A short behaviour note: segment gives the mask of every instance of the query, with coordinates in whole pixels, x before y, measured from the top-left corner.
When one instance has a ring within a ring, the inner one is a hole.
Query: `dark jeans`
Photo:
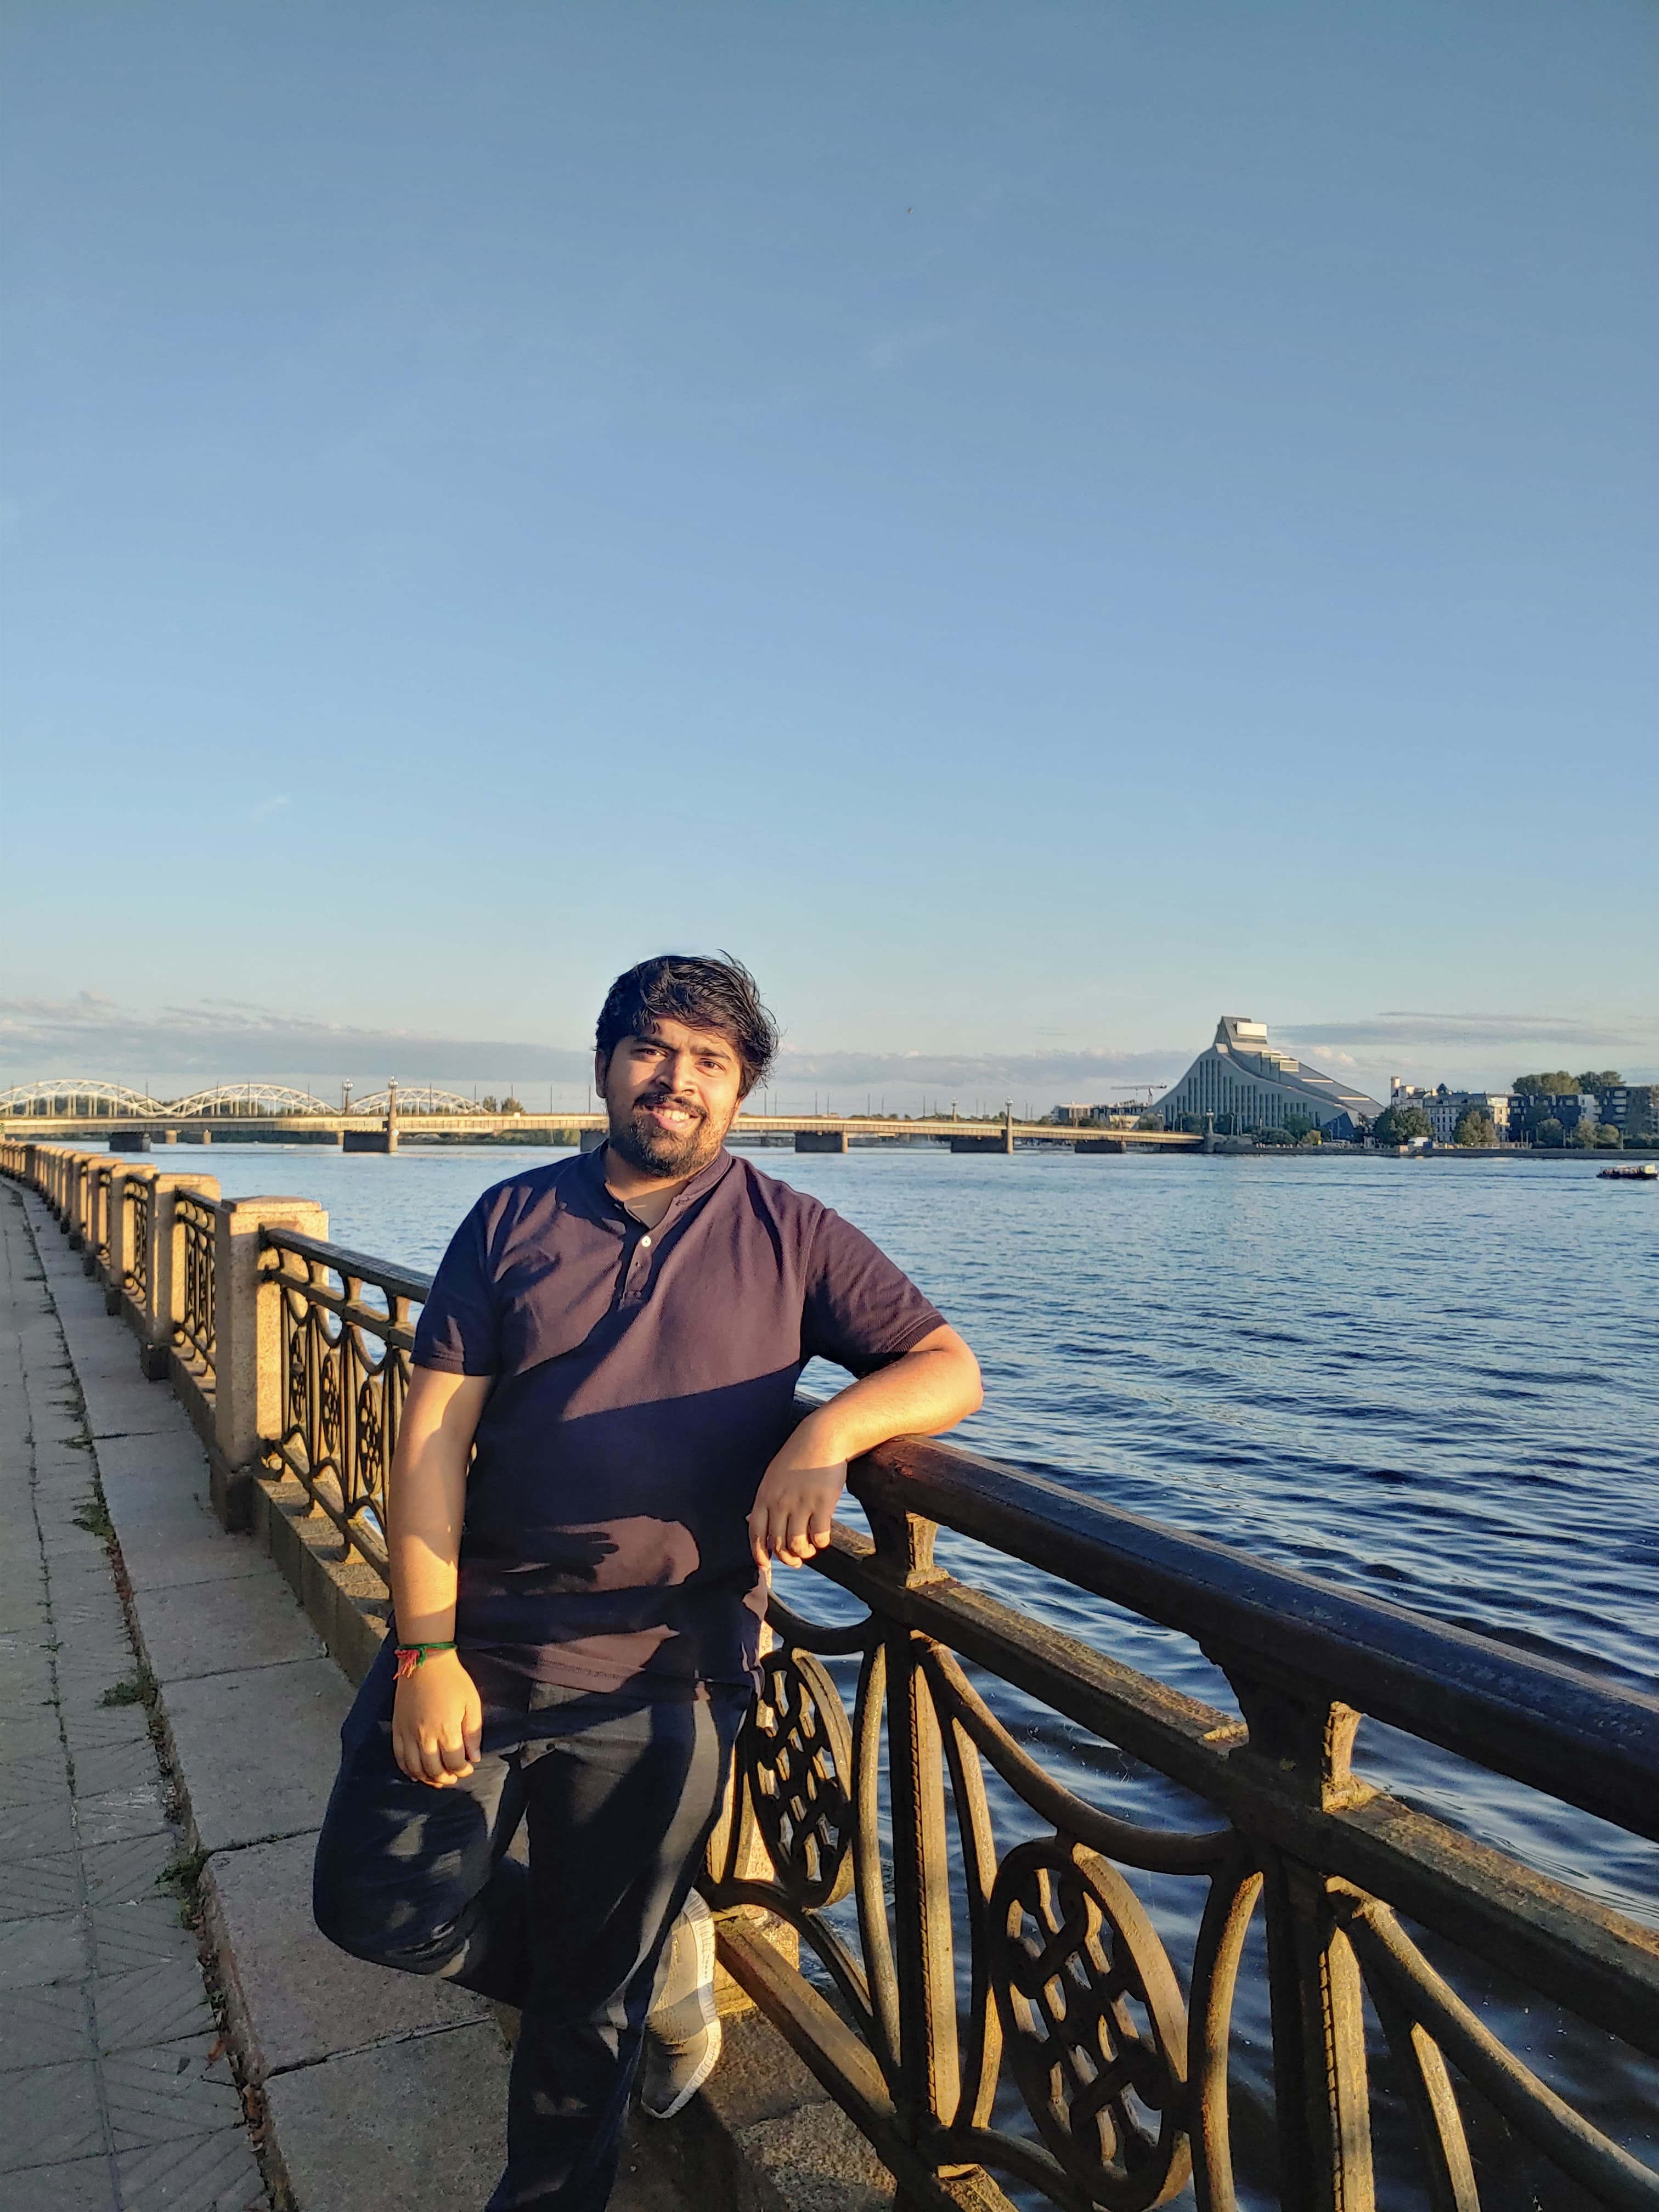
[[[357,1957],[416,1973],[441,1975],[522,2013],[509,2082],[507,2169],[485,2212],[601,2212],[614,2181],[620,2137],[659,1953],[693,1880],[721,1799],[730,1752],[750,1698],[748,1688],[713,1687],[710,1703],[655,1704],[533,1683],[498,1667],[468,1662],[484,1705],[483,1753],[470,1778],[442,1790],[408,1779],[390,1750],[394,1659],[389,1638],[363,1683],[342,1731],[343,1759],[319,1838],[313,1888],[315,1920],[328,1939]],[[504,1856],[521,1819],[528,1823],[530,1867]]]

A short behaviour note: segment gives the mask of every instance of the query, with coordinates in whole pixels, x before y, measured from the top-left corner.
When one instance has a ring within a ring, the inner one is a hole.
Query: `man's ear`
[[[594,1067],[594,1087],[597,1093],[603,1097],[608,1071],[610,1054],[596,1048]]]

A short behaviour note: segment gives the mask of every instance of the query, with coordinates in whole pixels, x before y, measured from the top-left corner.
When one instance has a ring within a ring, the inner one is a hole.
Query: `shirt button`
[[[640,1249],[647,1249],[651,1247],[652,1240],[650,1234],[647,1234],[641,1237]]]

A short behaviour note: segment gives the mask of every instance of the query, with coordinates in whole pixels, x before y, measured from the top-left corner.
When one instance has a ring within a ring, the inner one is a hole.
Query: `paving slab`
[[[66,1791],[58,1798],[0,1810],[0,1861],[24,1860],[73,1850],[76,1839],[70,1800]]]
[[[0,1809],[17,1808],[58,1798],[68,1790],[62,1744],[54,1729],[51,1736],[43,1737],[36,1748],[26,1753],[14,1753],[0,1769]],[[3,1898],[0,1896],[0,1914],[4,1911]]]
[[[106,2146],[96,2065],[89,2059],[68,2063],[39,2066],[0,2075],[0,2175],[37,2166],[70,2162],[103,2152]]]
[[[188,1680],[325,1657],[325,1645],[286,1583],[274,1571],[268,1577],[155,1589],[149,1594],[141,1617],[141,1632],[153,1674],[167,1688]]]
[[[351,1689],[331,1659],[315,1658],[183,1680],[170,1685],[166,1699],[168,1731],[189,1791],[194,1846],[210,1853],[319,1827],[338,1761],[338,1732],[351,1702]]]
[[[112,1742],[86,1746],[74,1753],[73,1784],[76,1797],[92,1798],[116,1790],[142,1788],[154,1784],[156,1772],[155,1753],[147,1734],[124,1736]]]
[[[317,1932],[309,1908],[314,1833],[307,1833],[276,1843],[216,1855],[206,1870],[204,1889],[221,1956],[232,1961],[226,1989],[256,2080],[374,2043],[491,2019],[486,2002],[442,1980],[395,1972],[349,1957]]]
[[[167,1872],[176,1865],[183,1853],[183,1840],[176,1828],[167,1828],[131,1839],[81,1851],[81,1865],[88,1900],[94,1908],[155,1899],[162,1893],[158,1887]]]
[[[270,1557],[252,1536],[225,1534],[206,1506],[192,1503],[162,1524],[122,1528],[121,1542],[123,1565],[131,1589],[141,1598],[150,1591],[270,1576],[273,1571]],[[139,1605],[141,1620],[146,1608]]]
[[[238,2124],[242,2116],[240,2094],[232,2077],[228,2057],[216,2039],[204,2034],[189,2042],[112,2054],[101,2062],[112,2132],[117,2152],[209,2133]]]
[[[97,1699],[65,1710],[59,1707],[58,1713],[71,1759],[76,1761],[89,1749],[126,1741],[149,1741],[149,1716],[144,1705],[136,1701],[105,1705]]]
[[[118,2206],[111,2160],[101,2155],[66,2165],[56,2164],[8,2176],[6,2198],[7,2212],[117,2212]]]
[[[117,2158],[123,2212],[264,2212],[267,2201],[245,2129],[237,2127],[154,2148],[126,2153]]]
[[[20,1857],[7,1863],[6,1902],[8,1911],[15,1916],[58,1913],[73,1910],[80,1902],[84,1890],[79,1858],[72,1847],[38,1856]]]
[[[0,1991],[85,1978],[90,1970],[87,1929],[82,1915],[76,1913],[0,1922]]]
[[[104,1975],[123,1974],[151,1963],[198,1956],[196,1933],[184,1918],[179,1897],[157,1893],[129,1899],[100,1900],[91,1907],[92,1939],[98,1971]]]
[[[101,1485],[113,1512],[116,1500],[129,1496],[161,1498],[172,1491],[206,1503],[209,1494],[208,1463],[202,1443],[174,1401],[168,1400],[177,1417],[168,1433],[112,1437],[98,1440],[97,1461]]]
[[[187,1955],[149,1964],[125,1974],[100,1972],[94,1994],[96,2047],[105,2054],[149,2050],[188,2039],[213,2038],[216,2025],[193,1945]]]
[[[0,2072],[93,2059],[94,2046],[89,1996],[85,1984],[74,1981],[9,1991],[6,1996],[0,2033]]]
[[[266,2103],[295,2197],[306,2212],[366,2212],[369,2206],[397,2208],[397,2212],[457,2212],[484,2203],[504,2166],[507,2056],[493,2024],[454,2028],[410,2041],[389,2044],[271,2077],[265,2085]]]

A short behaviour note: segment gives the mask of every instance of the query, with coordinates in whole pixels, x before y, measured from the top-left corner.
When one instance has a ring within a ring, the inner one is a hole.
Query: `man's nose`
[[[659,1064],[659,1078],[673,1092],[695,1091],[696,1060],[690,1053],[678,1053]]]

